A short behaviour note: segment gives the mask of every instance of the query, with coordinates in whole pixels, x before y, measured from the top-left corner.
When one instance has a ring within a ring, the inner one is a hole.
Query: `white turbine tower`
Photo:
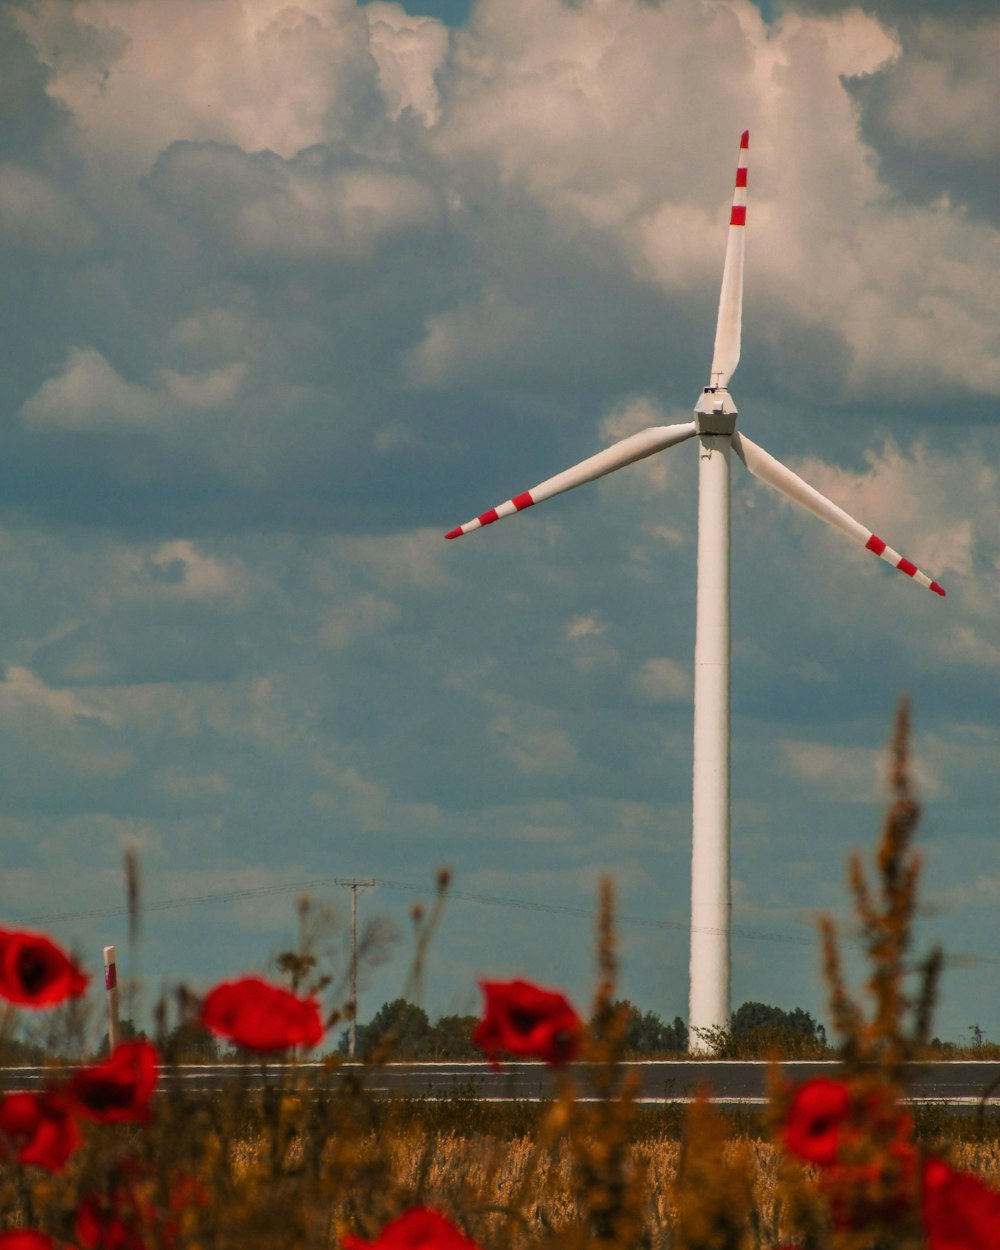
[[[451,540],[696,436],[699,442],[699,485],[694,703],[692,866],[689,1025],[691,1049],[704,1049],[707,1031],[728,1025],[730,1008],[730,564],[730,463],[731,449],[754,475],[940,596],[944,590],[885,542],[735,429],[738,412],[728,388],[740,357],[743,275],[745,240],[748,131],[741,138],[710,379],[694,408],[694,422],[641,430],[446,534]]]

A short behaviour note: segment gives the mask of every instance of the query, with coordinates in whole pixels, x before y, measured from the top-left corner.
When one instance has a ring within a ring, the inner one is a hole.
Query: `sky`
[[[302,890],[338,915],[331,943],[343,969],[350,877],[379,882],[358,896],[359,918],[399,933],[362,977],[361,1019],[403,991],[414,952],[410,905],[432,899],[436,871],[450,868],[454,887],[417,987],[430,1014],[478,1010],[477,979],[525,976],[587,1005],[593,988],[597,882],[612,875],[620,914],[621,994],[669,1019],[687,1015],[696,455],[691,442],[455,543],[444,532],[641,427],[687,420],[708,374],[739,133],[751,131],[743,356],[732,386],[743,430],[945,586],[935,597],[733,467],[733,997],[826,1014],[814,922],[828,911],[850,932],[846,856],[874,843],[885,802],[885,748],[898,698],[910,696],[925,875],[916,949],[941,941],[949,958],[934,1031],[961,1042],[974,1024],[999,1041],[1000,693],[1000,239],[999,20],[993,4],[714,0],[372,0],[9,0],[0,7],[0,811],[2,923],[48,930],[96,971],[106,942],[143,987],[130,1008],[141,1016],[161,988],[259,971],[294,939]],[[121,858],[135,850],[146,908],[138,942],[128,946]]]

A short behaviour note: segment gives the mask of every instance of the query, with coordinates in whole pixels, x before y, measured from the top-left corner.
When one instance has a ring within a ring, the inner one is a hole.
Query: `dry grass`
[[[539,1144],[543,1133],[475,1133],[420,1123],[420,1108],[410,1106],[411,1122],[407,1127],[368,1132],[355,1143],[360,1155],[374,1158],[382,1154],[401,1192],[419,1194],[422,1201],[453,1215],[485,1245],[529,1246],[537,1243],[553,1229],[580,1224],[581,1208],[575,1191],[573,1151],[565,1140],[547,1148]],[[682,1148],[680,1134],[642,1135],[627,1148],[630,1159],[647,1178],[643,1213],[644,1245],[667,1244],[678,1213],[675,1198]],[[746,1167],[749,1162],[758,1229],[753,1246],[776,1245],[781,1232],[782,1152],[778,1146],[754,1133],[731,1133],[713,1167]],[[972,1115],[947,1113],[938,1117],[933,1148],[946,1153],[956,1167],[1000,1184],[1000,1133],[995,1125],[980,1127]],[[238,1172],[258,1167],[267,1149],[263,1138],[241,1140],[233,1149]],[[301,1152],[292,1146],[286,1162],[293,1168]],[[513,1228],[504,1229],[514,1208],[518,1213]],[[441,1108],[429,1108],[441,1120]]]

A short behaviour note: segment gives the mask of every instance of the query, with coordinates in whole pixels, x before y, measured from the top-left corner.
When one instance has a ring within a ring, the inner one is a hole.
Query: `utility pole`
[[[350,986],[352,1008],[349,1027],[348,1056],[354,1059],[356,1050],[356,1025],[358,1002],[357,971],[357,893],[359,889],[375,887],[376,879],[337,878],[335,883],[351,890],[351,953]]]

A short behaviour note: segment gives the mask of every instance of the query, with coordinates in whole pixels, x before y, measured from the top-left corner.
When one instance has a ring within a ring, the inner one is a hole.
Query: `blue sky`
[[[0,759],[4,918],[46,927],[96,965],[106,941],[125,946],[120,856],[136,847],[151,908],[130,966],[147,988],[258,969],[294,935],[297,883],[347,914],[337,877],[377,877],[360,913],[395,923],[403,938],[365,983],[362,1016],[402,989],[410,956],[408,907],[448,865],[457,890],[432,949],[424,992],[431,1012],[477,1009],[476,977],[529,976],[588,1001],[596,881],[613,872],[622,914],[623,994],[667,1017],[686,1016],[696,464],[690,443],[455,544],[444,531],[644,425],[685,420],[707,378],[738,135],[752,131],[743,356],[733,387],[745,431],[943,583],[947,599],[928,594],[747,477],[733,473],[734,996],[824,1013],[813,920],[823,909],[844,916],[844,857],[873,840],[881,815],[883,750],[898,695],[912,696],[927,875],[919,942],[943,941],[950,956],[937,1031],[957,1040],[975,1023],[1000,1040],[996,966],[1000,553],[996,68],[1000,25],[990,6],[788,4],[519,0],[431,5],[277,0],[39,0],[0,9],[0,250],[2,254]]]

